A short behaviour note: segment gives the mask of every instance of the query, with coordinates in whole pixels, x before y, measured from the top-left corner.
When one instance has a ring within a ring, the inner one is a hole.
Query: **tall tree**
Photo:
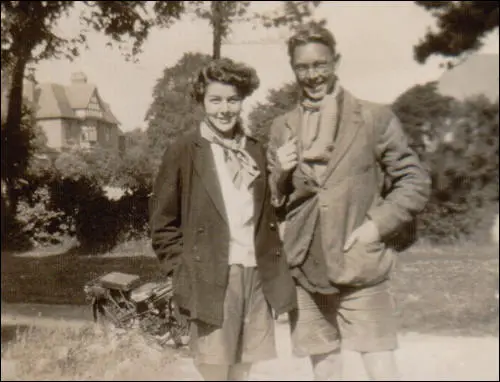
[[[247,1],[191,1],[190,4],[195,15],[202,19],[208,20],[212,28],[213,42],[212,57],[216,59],[221,57],[221,49],[224,39],[228,37],[231,31],[231,25],[235,23],[248,22],[259,22],[266,28],[287,26],[293,29],[305,22],[308,18],[312,17],[313,11],[322,1],[281,1],[280,7],[272,12],[250,12],[250,5],[257,2]],[[324,19],[320,22],[324,23]]]
[[[327,24],[325,19],[313,20],[313,12],[323,1],[281,1],[281,7],[270,13],[263,13],[257,14],[257,18],[260,19],[265,27],[281,27],[285,26],[293,30],[306,23],[313,21],[321,25]]]
[[[430,12],[437,22],[438,31],[436,32],[429,29],[424,37],[414,47],[414,57],[420,63],[425,63],[428,58],[433,55],[440,55],[450,58],[459,58],[464,54],[476,51],[482,46],[484,37],[499,27],[499,4],[495,1],[414,1],[417,5]],[[453,60],[447,60],[448,67],[453,67]]]
[[[184,9],[184,1],[157,2],[137,1],[124,2],[119,1],[4,1],[1,4],[1,59],[2,74],[9,73],[10,77],[7,91],[7,113],[5,123],[2,123],[2,181],[6,182],[8,190],[14,190],[16,180],[25,170],[28,161],[21,157],[29,157],[29,149],[21,134],[23,98],[23,81],[27,64],[42,60],[64,56],[70,59],[78,55],[81,47],[85,47],[86,34],[90,29],[103,33],[121,48],[129,46],[131,51],[125,51],[125,58],[130,59],[136,57],[151,28],[155,25],[168,26],[175,20],[179,18]],[[72,11],[80,11],[80,19],[84,26],[78,36],[72,38],[63,37],[56,28],[58,21]],[[4,172],[3,163],[12,165]],[[130,44],[123,38],[128,37]]]
[[[212,1],[208,2],[204,1],[192,1],[191,4],[194,8],[194,14],[198,17],[202,19],[208,20],[212,28],[213,41],[212,50],[212,57],[215,59],[220,58],[223,39],[227,37],[231,30],[230,26],[234,22],[239,21],[243,21],[251,2],[249,1]]]

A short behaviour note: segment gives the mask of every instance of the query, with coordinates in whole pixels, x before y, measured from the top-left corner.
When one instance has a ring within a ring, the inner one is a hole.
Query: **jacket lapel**
[[[267,186],[266,177],[266,163],[264,155],[259,146],[258,142],[251,138],[247,140],[246,149],[249,154],[255,161],[259,169],[260,173],[258,177],[254,180],[253,187],[254,213],[255,220],[256,224],[255,223],[256,230],[258,227],[258,223],[260,222],[260,218],[265,200],[266,190]]]
[[[335,143],[331,158],[322,177],[322,184],[326,183],[325,182],[335,169],[340,161],[345,155],[354,141],[358,133],[363,122],[361,111],[361,105],[347,91],[343,90],[343,101],[341,109],[340,123],[338,129],[337,139]]]
[[[221,216],[226,222],[228,221],[224,202],[220,184],[218,179],[218,175],[216,170],[215,163],[209,141],[202,138],[198,130],[196,137],[193,141],[193,161],[195,170],[200,178],[216,208]]]
[[[301,155],[301,147],[299,133],[301,128],[302,120],[302,114],[299,106],[298,106],[289,113],[286,120],[287,133],[288,133],[286,137],[284,137],[282,144],[292,137],[297,137],[297,151],[299,154],[299,164],[302,160]],[[310,181],[314,182],[314,186],[318,186],[318,182],[316,176],[310,166],[298,166],[300,170]]]

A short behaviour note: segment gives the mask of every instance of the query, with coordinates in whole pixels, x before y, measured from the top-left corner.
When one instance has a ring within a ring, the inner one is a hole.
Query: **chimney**
[[[73,72],[71,76],[71,83],[74,84],[83,84],[87,83],[87,76],[82,72]]]

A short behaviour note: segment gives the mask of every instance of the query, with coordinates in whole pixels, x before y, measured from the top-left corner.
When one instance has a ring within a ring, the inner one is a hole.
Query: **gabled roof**
[[[73,108],[78,109],[82,109],[86,108],[92,96],[96,90],[96,86],[91,84],[83,83],[72,84],[66,87],[66,96]]]
[[[53,83],[46,83],[40,84],[35,88],[36,114],[36,119],[61,118],[78,119],[75,110],[80,109],[86,109],[93,95],[95,94],[103,110],[103,118],[106,122],[119,125],[120,123],[111,111],[109,104],[103,102],[97,91],[97,87],[93,84],[78,82],[66,86]]]
[[[36,119],[55,118],[77,118],[66,96],[64,87],[57,84],[40,84],[36,91]]]
[[[104,116],[105,120],[118,125],[121,123],[118,120],[111,111],[110,106],[109,104],[101,101],[104,109]]]

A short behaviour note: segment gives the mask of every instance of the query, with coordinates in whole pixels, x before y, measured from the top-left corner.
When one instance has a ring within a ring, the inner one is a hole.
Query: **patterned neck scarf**
[[[221,135],[207,118],[201,124],[201,131],[202,137],[206,139],[211,143],[217,144],[223,148],[225,162],[231,178],[236,188],[240,189],[243,186],[249,189],[255,179],[259,176],[260,172],[256,163],[252,157],[248,153],[245,149],[246,141],[246,137],[239,122],[235,127],[235,133],[233,138],[227,138]]]
[[[302,158],[307,161],[315,161],[326,162],[330,158],[336,129],[338,113],[338,98],[340,87],[337,80],[331,92],[319,101],[316,101],[304,98],[301,102],[301,108],[302,122],[299,136],[302,149]]]

